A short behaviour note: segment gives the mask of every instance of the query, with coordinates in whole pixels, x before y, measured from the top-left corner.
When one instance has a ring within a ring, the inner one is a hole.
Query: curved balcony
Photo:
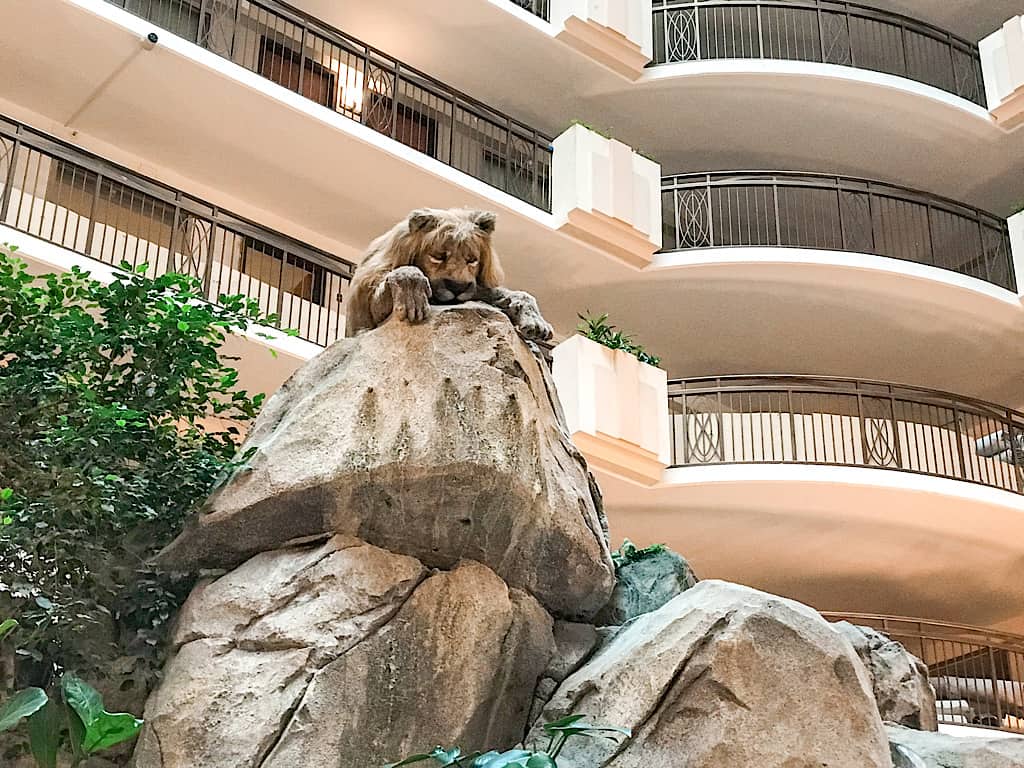
[[[715,464],[814,464],[904,471],[975,483],[1016,493],[1024,493],[1024,414],[1007,408],[938,391],[872,381],[796,376],[759,376],[678,380],[669,383],[669,405],[672,467]]]
[[[654,0],[654,64],[721,59],[776,59],[848,66],[908,78],[940,89],[982,106],[986,103],[978,46],[930,24],[899,14],[856,3],[827,0]]]
[[[857,613],[825,612],[825,617],[831,621],[847,621],[856,625],[872,627],[900,643],[927,665],[931,682],[937,696],[936,707],[939,722],[944,725],[992,728],[1013,733],[1024,733],[1024,636],[972,626],[931,621],[921,619]]]
[[[550,211],[551,137],[452,88],[321,21],[276,0],[219,0],[212,2],[193,0],[106,0],[111,3],[310,100],[541,209]]]
[[[754,171],[678,175],[662,179],[663,247],[665,251],[733,247],[777,247],[843,251],[887,257],[948,270],[985,281],[1014,292],[1017,288],[1007,222],[981,210],[927,193],[863,179],[807,173]]]
[[[214,303],[222,295],[242,294],[257,302],[263,312],[279,316],[279,327],[296,329],[298,337],[325,347],[343,334],[342,293],[346,289],[355,266],[345,260],[108,161],[0,116],[0,224],[115,268],[125,261],[134,269],[147,264],[150,277],[178,271],[200,279],[206,299]]]

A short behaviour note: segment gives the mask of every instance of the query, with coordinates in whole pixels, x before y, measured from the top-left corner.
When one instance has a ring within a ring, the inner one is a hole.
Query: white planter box
[[[979,45],[988,106],[996,122],[1005,129],[1011,130],[1024,124],[1024,18],[1017,16],[1007,21],[1001,29],[981,41]]]
[[[658,484],[670,459],[669,426],[666,371],[640,362],[630,354],[606,347],[577,334],[558,345],[553,352],[553,376],[573,440],[592,466],[632,482],[647,486]]]
[[[557,38],[630,80],[636,80],[653,57],[652,0],[551,0],[550,21],[558,30]]]
[[[661,203],[661,165],[634,152],[629,146],[577,124],[571,127],[553,141],[552,210],[561,231],[603,249],[633,267],[640,268],[647,266],[661,246],[662,238]]]

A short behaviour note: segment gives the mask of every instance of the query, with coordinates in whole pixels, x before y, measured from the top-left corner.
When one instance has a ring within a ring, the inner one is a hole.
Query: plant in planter
[[[644,347],[634,342],[632,337],[621,332],[613,325],[609,323],[609,318],[607,314],[593,315],[589,314],[577,314],[581,321],[577,327],[577,332],[589,339],[609,348],[626,352],[636,357],[640,362],[659,367],[661,361],[659,357],[647,352]]]
[[[134,738],[144,722],[127,713],[110,713],[104,709],[102,697],[97,691],[75,675],[66,672],[60,676],[58,684],[51,693],[37,687],[29,687],[19,690],[0,704],[0,732],[11,730],[27,719],[30,749],[38,768],[57,768],[59,752],[63,749],[71,754],[71,767],[77,766],[90,756]],[[18,626],[17,620],[8,619],[0,623],[0,641]]]
[[[542,725],[543,729],[548,738],[548,742],[543,751],[516,749],[501,751],[493,750],[463,755],[458,746],[447,750],[439,746],[429,753],[417,754],[396,763],[389,764],[386,768],[392,768],[430,760],[445,768],[557,768],[557,758],[570,738],[574,736],[584,736],[592,738],[607,738],[617,742],[632,735],[630,730],[616,727],[594,725],[584,721],[584,715],[576,714]]]

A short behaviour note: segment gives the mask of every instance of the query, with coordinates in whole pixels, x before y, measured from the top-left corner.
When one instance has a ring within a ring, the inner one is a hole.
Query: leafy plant
[[[623,543],[620,548],[611,554],[614,565],[618,569],[629,564],[648,558],[666,551],[666,544],[654,544],[639,550],[629,539],[624,539]]]
[[[130,699],[132,687],[144,693],[160,666],[163,629],[191,585],[150,571],[146,560],[179,532],[185,519],[235,465],[239,426],[255,415],[263,398],[238,390],[238,374],[219,350],[228,333],[275,319],[262,316],[255,302],[240,296],[221,296],[218,304],[208,303],[198,280],[177,273],[150,278],[122,263],[123,273],[105,285],[81,270],[35,277],[10,248],[0,250],[0,563],[0,613],[17,616],[22,625],[16,659],[18,684],[50,688],[72,670]]]
[[[59,753],[63,747],[71,752],[72,766],[76,766],[89,756],[134,738],[144,722],[127,713],[110,713],[104,709],[102,697],[96,690],[73,674],[63,673],[53,697],[40,687],[28,687],[17,692],[0,705],[0,732],[11,730],[24,720],[28,721],[30,748],[38,768],[56,768]],[[12,619],[6,619],[0,626],[0,639],[9,634],[18,624]]]
[[[501,751],[493,750],[463,755],[458,747],[447,749],[437,747],[429,753],[412,755],[399,762],[388,764],[385,768],[394,768],[430,760],[443,767],[464,768],[557,768],[557,759],[570,737],[583,736],[594,738],[608,738],[614,741],[630,737],[631,733],[628,729],[606,726],[597,726],[584,721],[584,715],[574,714],[542,726],[549,740],[543,751],[516,749]]]
[[[594,341],[612,349],[621,350],[636,357],[642,362],[656,367],[660,366],[661,358],[649,353],[640,345],[635,343],[631,337],[617,330],[615,326],[609,323],[608,314],[588,315],[578,314],[580,322],[577,327],[577,332]]]

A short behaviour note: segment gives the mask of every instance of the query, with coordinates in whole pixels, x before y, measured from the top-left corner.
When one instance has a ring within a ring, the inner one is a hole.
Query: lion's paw
[[[514,301],[516,312],[516,320],[515,324],[520,334],[526,339],[533,341],[549,341],[553,335],[553,327],[543,318],[535,298],[530,294],[518,291]]]
[[[414,323],[423,322],[427,318],[429,311],[429,301],[432,291],[429,281],[422,271],[412,266],[404,266],[396,269],[389,273],[386,279],[391,291],[393,307],[392,311],[399,319]]]

